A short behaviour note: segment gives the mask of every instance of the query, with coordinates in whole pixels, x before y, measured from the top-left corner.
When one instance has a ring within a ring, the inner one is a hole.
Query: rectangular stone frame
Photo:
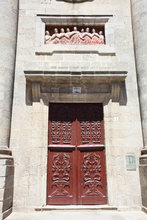
[[[105,40],[106,44],[104,45],[62,45],[58,44],[46,45],[44,44],[45,26],[46,25],[60,25],[67,24],[77,25],[77,23],[81,25],[83,24],[84,26],[87,25],[104,25],[104,26],[108,25],[108,22],[112,15],[102,16],[85,16],[83,15],[79,16],[73,15],[75,16],[59,15],[50,15],[52,16],[46,15],[47,16],[41,15],[37,15],[36,18],[36,49],[35,53],[38,55],[43,54],[52,54],[55,52],[95,52],[104,55],[115,55],[115,49],[111,46],[109,44],[110,40],[109,38],[110,36],[108,32],[107,33],[107,28],[105,28]],[[111,44],[113,44],[112,39],[111,40]]]

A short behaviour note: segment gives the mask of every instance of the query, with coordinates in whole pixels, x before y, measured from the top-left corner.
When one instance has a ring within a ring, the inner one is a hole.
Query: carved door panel
[[[102,150],[98,149],[94,148],[96,149],[87,150],[82,149],[80,152],[79,158],[79,162],[78,166],[79,168],[78,177],[79,181],[78,185],[79,187],[78,204],[105,204],[107,203],[106,190],[106,184],[105,167],[104,152],[102,148]]]
[[[75,121],[75,112],[72,104],[51,104],[49,111],[49,140],[48,163],[48,187],[47,204],[76,204],[76,174],[76,170],[75,166],[77,158],[76,156]]]
[[[80,105],[76,107],[78,108],[77,115],[77,135],[78,143],[77,147],[78,151],[78,187],[79,185],[78,194],[78,204],[105,204],[107,203],[106,180],[105,159],[104,136],[103,110],[102,104],[88,104],[84,105]]]
[[[48,156],[48,182],[47,203],[50,204],[107,204],[106,189],[106,182],[104,138],[103,115],[103,109],[101,104],[50,104],[49,127],[49,151]]]

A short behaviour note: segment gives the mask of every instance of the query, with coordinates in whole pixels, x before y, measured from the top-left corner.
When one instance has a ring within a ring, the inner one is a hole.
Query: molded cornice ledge
[[[115,50],[114,48],[107,45],[64,45],[50,44],[46,44],[41,46],[37,48],[36,49],[36,55],[50,55],[59,52],[70,52],[77,53],[81,52],[92,53],[92,52],[96,53],[100,55],[108,55],[115,56],[116,54]]]

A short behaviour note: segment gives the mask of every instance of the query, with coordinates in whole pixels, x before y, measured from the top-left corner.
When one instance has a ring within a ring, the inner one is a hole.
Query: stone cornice
[[[110,72],[108,71],[99,72],[99,71],[95,72],[91,71],[77,72],[71,72],[67,71],[61,72],[62,71],[57,72],[51,71],[25,71],[25,75],[26,79],[27,89],[31,98],[32,102],[38,102],[41,98],[50,101],[58,102],[59,101],[78,102],[82,101],[93,102],[99,101],[100,102],[104,102],[107,100],[112,99],[113,102],[120,102],[120,96],[125,87],[124,85],[126,76],[127,76],[127,72],[123,71]],[[76,87],[80,88],[80,92],[75,93],[72,88]]]

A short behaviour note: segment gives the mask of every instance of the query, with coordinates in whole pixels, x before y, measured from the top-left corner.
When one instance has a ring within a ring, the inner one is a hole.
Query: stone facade
[[[99,0],[87,1],[78,4],[64,1],[36,0],[29,2],[25,0],[20,0],[19,5],[19,18],[17,40],[17,51],[15,67],[13,106],[11,125],[10,146],[9,145],[10,114],[11,98],[7,99],[3,96],[6,103],[8,102],[7,109],[9,105],[9,116],[2,115],[2,119],[7,125],[7,134],[4,134],[1,140],[6,139],[1,145],[10,147],[14,160],[15,167],[14,184],[10,182],[8,193],[12,199],[12,188],[14,188],[13,199],[13,210],[35,209],[46,205],[47,159],[48,125],[49,103],[103,103],[104,113],[106,157],[107,182],[108,198],[108,205],[117,207],[119,209],[140,210],[142,205],[142,197],[143,199],[143,205],[146,206],[146,198],[141,195],[139,168],[139,159],[141,150],[146,144],[146,114],[145,101],[146,93],[145,89],[147,81],[144,75],[145,71],[144,61],[146,57],[140,51],[140,45],[145,51],[143,34],[139,37],[138,29],[137,10],[141,11],[136,2],[132,0],[132,5],[127,1],[120,0],[119,2],[106,0],[106,1]],[[79,24],[85,27],[96,24],[104,27],[105,31],[105,45],[66,45],[44,44],[45,28],[47,24],[62,26],[63,24],[75,26]],[[11,174],[7,175],[0,174],[0,184],[6,176],[13,177],[13,160],[11,156],[8,158],[2,157],[2,165],[5,165],[5,171],[9,167]],[[10,96],[12,90],[7,88],[12,88],[13,71],[9,71],[9,76],[6,80],[3,73],[1,75],[4,83],[10,83],[11,85],[3,85],[2,91],[7,90]],[[11,205],[5,206],[5,199],[3,199],[3,190],[8,187],[3,185],[0,195],[0,211],[3,212],[11,208]],[[143,195],[146,190],[146,168],[141,168],[140,172],[142,181],[141,183]],[[133,154],[134,165],[133,169],[128,167],[128,156]],[[80,87],[81,92],[76,94],[73,93],[73,87]],[[140,110],[139,97],[141,97],[141,118],[140,115]],[[138,96],[138,81],[140,86],[140,96]],[[136,59],[134,52],[134,37],[135,39]],[[5,112],[5,107],[4,105],[1,112]],[[146,1],[142,1],[142,5],[146,5]],[[13,54],[15,49],[15,42],[13,45]],[[14,63],[14,58],[9,63]],[[14,26],[16,27],[16,17]],[[138,39],[142,42],[138,44]],[[140,122],[142,117],[143,124]],[[16,39],[15,35],[12,36]],[[16,29],[12,31],[14,33]]]
[[[140,177],[142,192],[142,198],[143,208],[147,213],[147,178],[146,173],[147,175],[147,150],[146,152],[147,144],[147,101],[146,103],[147,97],[147,73],[146,75],[147,70],[146,55],[147,48],[147,44],[146,40],[144,40],[146,37],[146,29],[147,25],[146,21],[147,17],[147,3],[143,0],[140,1],[132,0],[132,8],[133,24],[134,42],[136,58],[136,63],[138,82],[139,90],[140,104],[141,116],[142,124],[142,128],[144,144],[144,149],[142,149],[142,151],[140,161]]]
[[[13,188],[14,172],[13,159],[11,155],[11,152],[9,148],[10,137],[11,117],[12,104],[13,100],[13,87],[15,59],[16,44],[17,32],[17,28],[18,6],[18,0],[7,0],[5,1],[1,1],[0,5],[0,16],[1,20],[0,29],[0,50],[1,54],[0,65],[0,219],[4,218],[11,213],[12,209],[13,195]]]

